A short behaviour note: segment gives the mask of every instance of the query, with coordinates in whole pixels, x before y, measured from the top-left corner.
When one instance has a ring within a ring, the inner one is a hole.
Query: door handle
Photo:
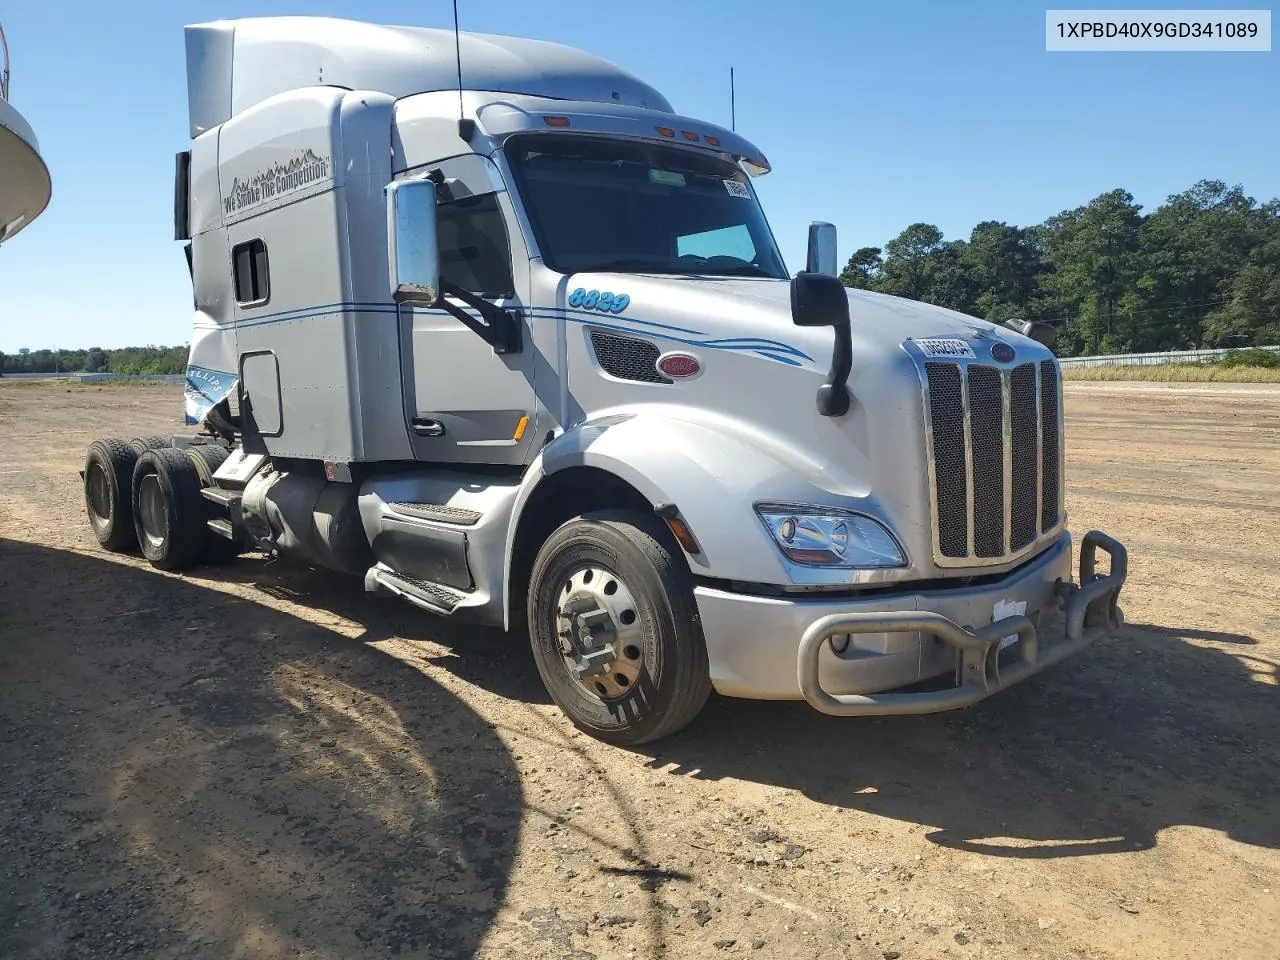
[[[442,437],[445,433],[445,427],[440,421],[429,418],[414,418],[411,422],[413,432],[417,435],[423,437]]]

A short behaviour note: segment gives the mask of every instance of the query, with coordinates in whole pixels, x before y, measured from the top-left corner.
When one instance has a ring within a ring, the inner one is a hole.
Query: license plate
[[[992,623],[997,622],[1010,617],[1026,615],[1027,601],[1011,602],[1003,599],[994,604]],[[1003,637],[1000,642],[1000,649],[1004,649],[1018,640],[1018,636],[1015,632],[1013,635]]]

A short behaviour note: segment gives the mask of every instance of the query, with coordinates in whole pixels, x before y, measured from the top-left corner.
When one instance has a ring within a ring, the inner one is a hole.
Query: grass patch
[[[1201,364],[1169,364],[1137,366],[1079,367],[1062,367],[1062,378],[1067,381],[1126,381],[1171,382],[1276,383],[1280,383],[1280,368],[1268,368],[1253,366],[1226,366],[1215,363]]]

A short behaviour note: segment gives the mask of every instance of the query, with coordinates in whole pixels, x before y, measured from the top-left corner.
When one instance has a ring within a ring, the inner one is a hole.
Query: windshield
[[[722,158],[666,145],[563,135],[513,137],[505,149],[545,263],[559,272],[605,271],[788,278],[760,207],[742,170]]]

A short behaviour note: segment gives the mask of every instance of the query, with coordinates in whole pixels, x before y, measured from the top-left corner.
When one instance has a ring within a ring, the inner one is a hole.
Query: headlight
[[[794,562],[805,565],[853,568],[884,568],[906,566],[906,559],[894,538],[883,525],[868,516],[840,509],[793,504],[763,503],[756,505],[756,511],[782,552]]]

